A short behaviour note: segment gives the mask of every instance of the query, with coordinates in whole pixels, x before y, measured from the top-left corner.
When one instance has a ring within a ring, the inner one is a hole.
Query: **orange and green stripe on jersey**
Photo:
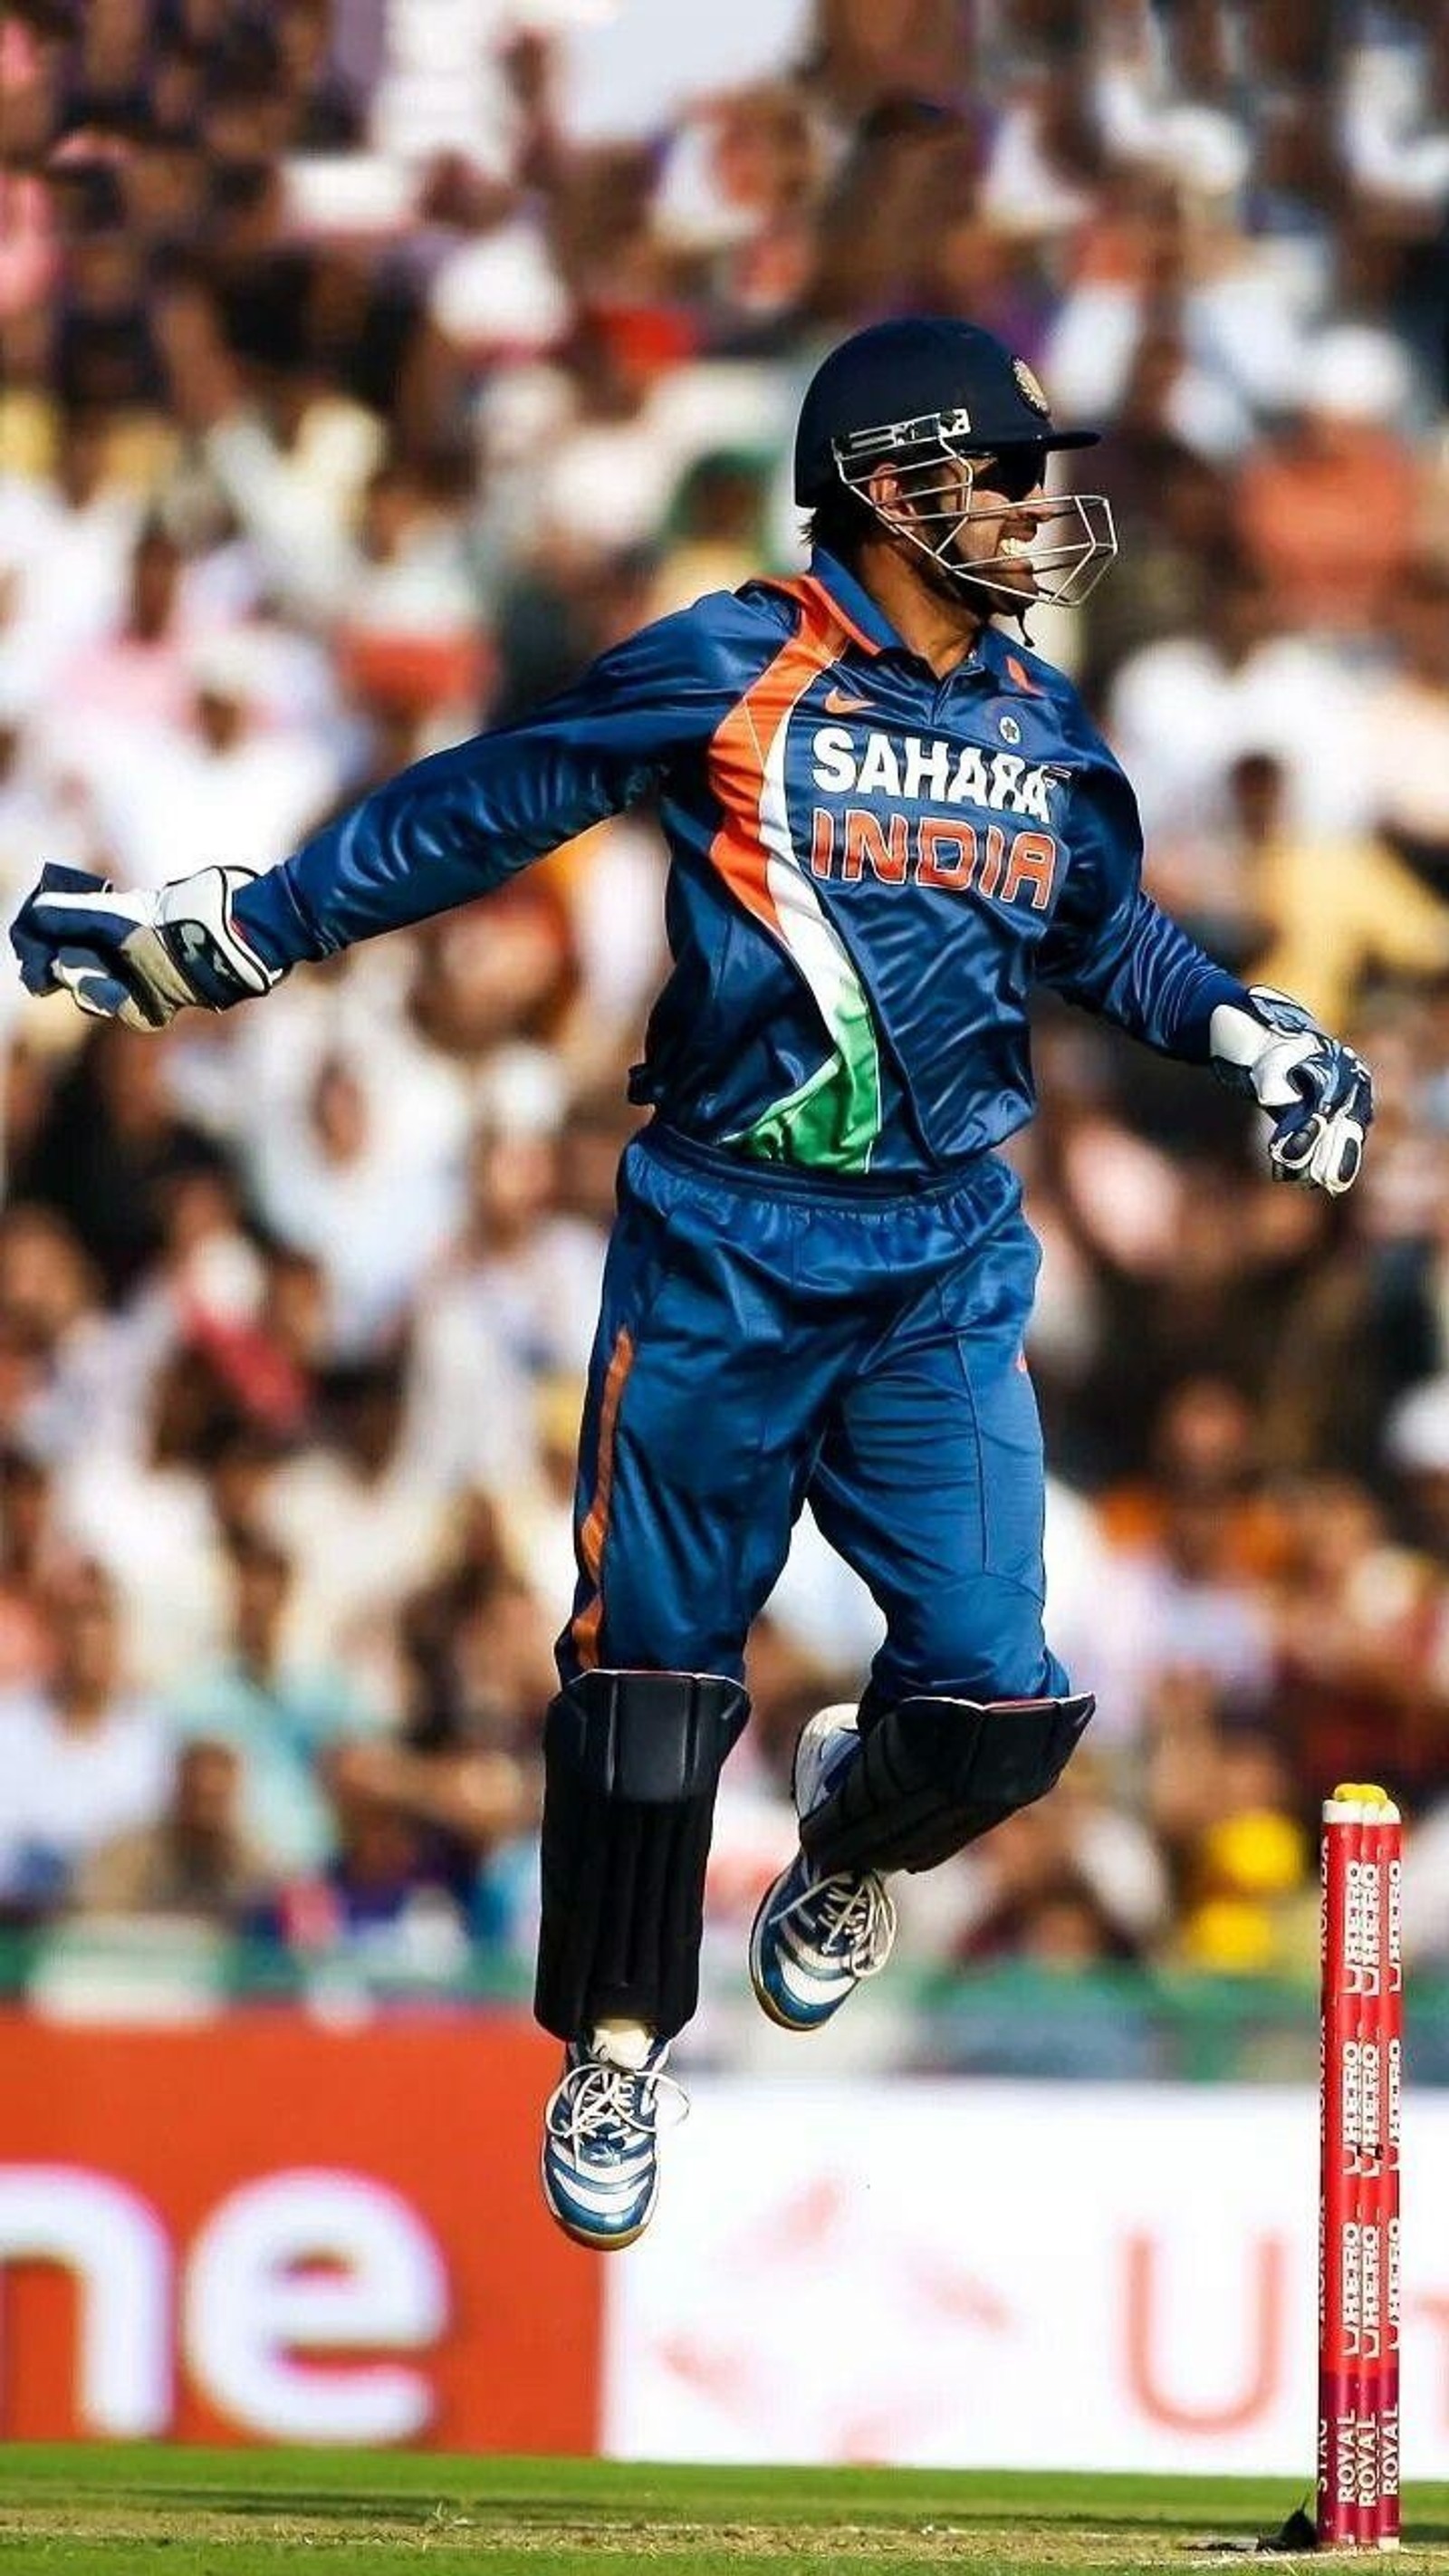
[[[866,1171],[882,1125],[881,1058],[870,1001],[844,941],[824,910],[794,844],[789,822],[786,758],[791,717],[808,692],[851,642],[876,650],[836,608],[822,584],[809,579],[779,585],[801,604],[800,626],[722,721],[708,747],[709,782],[724,817],[710,849],[713,863],[739,902],[786,950],[812,994],[832,1045],[815,1073],[727,1141],[761,1158],[843,1171]]]

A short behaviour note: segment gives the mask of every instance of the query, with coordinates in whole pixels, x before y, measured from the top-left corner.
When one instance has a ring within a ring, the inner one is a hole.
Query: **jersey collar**
[[[909,649],[867,591],[841,563],[825,549],[817,547],[812,550],[809,571],[841,614],[842,621],[868,651],[894,650],[902,653]]]
[[[817,546],[811,553],[810,572],[860,646],[871,653],[894,651],[925,668],[862,584],[827,550]],[[988,623],[981,628],[975,647],[951,677],[965,677],[985,669],[998,677],[1006,641]],[[1029,686],[1020,665],[1009,660],[1005,665],[1012,678]]]

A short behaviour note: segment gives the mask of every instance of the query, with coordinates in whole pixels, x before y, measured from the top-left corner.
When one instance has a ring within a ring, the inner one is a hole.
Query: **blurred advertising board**
[[[293,2012],[246,2011],[196,2027],[158,2030],[66,2027],[0,2014],[0,2437],[148,2436],[199,2441],[306,2440],[510,2451],[591,2452],[598,2442],[599,2262],[569,2246],[546,2219],[537,2188],[537,2108],[556,2071],[556,2049],[523,2021],[452,2013],[331,2028]]]
[[[650,2235],[624,2258],[580,2254],[551,2228],[537,2191],[538,2120],[557,2052],[523,2021],[502,2015],[408,2013],[334,2029],[293,2010],[250,2010],[203,2025],[150,2030],[51,2024],[0,2014],[0,2439],[130,2435],[205,2441],[314,2441],[673,2458],[1230,2471],[1309,2476],[1313,2417],[1317,2109],[1308,2090],[799,2077],[697,2080],[691,2119],[668,2135],[665,2185]],[[1405,2462],[1410,2476],[1449,2476],[1449,2240],[1432,2230],[1427,2178],[1449,2160],[1449,2096],[1413,2103],[1406,2139]]]
[[[1317,2107],[1307,2088],[1034,2085],[956,2081],[699,2083],[690,2120],[673,2139],[666,2187],[651,2234],[608,2282],[604,2447],[626,2457],[1260,2473],[1311,2478],[1315,2418]],[[1449,2476],[1449,2235],[1433,2227],[1434,2176],[1449,2168],[1449,2097],[1414,2103],[1405,2141],[1405,2474]]]

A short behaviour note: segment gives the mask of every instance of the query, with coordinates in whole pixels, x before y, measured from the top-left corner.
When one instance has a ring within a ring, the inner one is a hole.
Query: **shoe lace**
[[[678,2125],[688,2114],[688,2098],[682,2086],[662,2071],[632,2070],[599,2059],[586,2059],[569,2069],[550,2098],[546,2114],[547,2126],[579,2156],[590,2146],[623,2149],[630,2136],[652,2137],[657,2127],[661,2100],[671,2112],[670,2125]]]
[[[874,1871],[859,1875],[841,1873],[808,1883],[781,1911],[781,1921],[797,1916],[807,1916],[809,1929],[823,1951],[835,1958],[858,1980],[878,1974],[888,1961],[898,1928],[895,1904],[882,1879]]]

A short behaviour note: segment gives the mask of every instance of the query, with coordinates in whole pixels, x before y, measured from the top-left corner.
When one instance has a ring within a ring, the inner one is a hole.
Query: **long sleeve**
[[[732,695],[717,645],[734,601],[715,597],[652,625],[599,659],[574,686],[519,722],[419,761],[313,836],[299,851],[244,889],[235,902],[236,919],[270,966],[282,969],[471,901],[571,837],[654,790],[674,762],[705,743]]]
[[[1038,972],[1042,982],[1162,1052],[1194,1062],[1208,1062],[1211,1014],[1219,1002],[1247,1003],[1243,986],[1209,957],[1141,888],[1142,837],[1134,796],[1120,770],[1105,764],[1082,782],[1072,814],[1070,871],[1058,911],[1042,950]]]

